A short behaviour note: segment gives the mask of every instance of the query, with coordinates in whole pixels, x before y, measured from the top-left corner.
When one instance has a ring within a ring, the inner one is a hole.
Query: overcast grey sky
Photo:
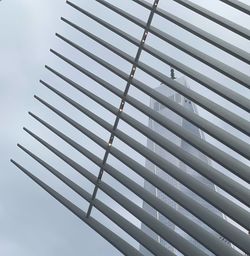
[[[114,116],[104,110],[45,70],[44,65],[48,64],[80,83],[85,87],[104,97],[117,107],[120,100],[49,53],[49,49],[53,48],[69,57],[76,62],[97,73],[120,88],[124,89],[125,83],[58,39],[53,33],[58,32],[101,56],[126,71],[130,71],[130,65],[62,22],[59,17],[63,16],[104,38],[132,55],[136,54],[136,48],[72,9],[62,0],[2,0],[0,4],[0,89],[0,114],[1,118],[0,147],[0,255],[9,256],[47,256],[86,255],[90,256],[105,255],[120,255],[119,252],[67,210],[12,165],[8,159],[13,158],[22,164],[86,210],[88,205],[17,148],[15,143],[19,142],[56,167],[90,192],[94,187],[46,150],[22,130],[23,126],[29,128],[86,167],[96,175],[99,168],[80,155],[35,121],[28,115],[28,111],[32,111],[59,128],[83,145],[87,146],[92,151],[102,158],[104,151],[33,99],[33,95],[37,94],[107,140],[110,134],[91,121],[40,85],[38,81],[42,78],[96,113],[98,113],[113,124]],[[218,80],[224,85],[229,87],[249,98],[250,94],[248,90],[210,69],[156,38],[149,36],[148,43],[177,59]],[[250,43],[180,7],[171,1],[160,0],[160,6],[194,23],[219,36],[223,33],[223,38],[249,51]],[[234,67],[249,75],[250,67],[228,57],[213,47],[204,43],[159,17],[155,17],[152,25],[159,26],[165,31],[189,43],[206,50],[212,56],[219,57]],[[117,25],[137,38],[141,38],[142,30],[104,8],[93,0],[73,0],[80,6]],[[244,26],[249,28],[250,18],[243,14],[239,20],[239,12],[235,11],[216,0],[192,0]],[[212,98],[217,102],[223,102],[233,111],[250,120],[249,115],[204,89],[189,79],[191,88],[208,97]],[[147,20],[148,11],[128,0],[119,0],[121,7],[142,19]],[[146,61],[164,73],[169,74],[169,67],[143,53],[141,60]],[[111,156],[108,162],[129,174],[141,184],[144,181]],[[98,196],[110,204],[115,209],[121,212],[137,225],[141,224],[120,207],[100,193]],[[135,76],[153,87],[159,86],[159,82],[149,77],[142,72],[138,72]],[[119,128],[134,135],[140,142],[145,143],[146,139],[121,121]],[[233,129],[205,111],[200,109],[203,116],[234,133]],[[144,164],[144,159],[116,139],[114,145],[121,146],[123,150]],[[125,110],[147,125],[148,119],[127,105]],[[146,103],[150,99],[132,87],[129,93]],[[122,191],[127,191],[105,174],[104,180]],[[117,232],[122,232],[94,211],[96,216]],[[128,195],[138,204],[142,203],[133,193]],[[245,140],[250,139],[239,133],[236,135]],[[122,234],[136,246],[133,240]],[[219,144],[208,137],[212,143]],[[113,3],[118,3],[114,0],[109,0]]]
[[[97,255],[101,253],[113,255],[120,255],[115,249],[99,236],[48,195],[10,164],[9,159],[14,156],[22,159],[24,155],[20,155],[15,146],[17,142],[27,142],[33,147],[37,147],[23,131],[22,126],[30,126],[31,120],[26,111],[37,108],[33,95],[39,91],[41,86],[38,82],[44,72],[43,66],[51,59],[49,48],[57,44],[54,33],[62,27],[61,16],[70,12],[71,8],[66,6],[65,1],[59,0],[44,0],[40,1],[26,0],[1,1],[0,8],[1,38],[0,42],[1,90],[0,94],[1,116],[0,199],[0,255],[13,256],[30,255]]]

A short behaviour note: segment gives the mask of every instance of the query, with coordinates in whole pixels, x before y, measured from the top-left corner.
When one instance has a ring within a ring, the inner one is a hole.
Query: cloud
[[[72,19],[75,23],[86,28],[133,55],[137,49],[88,19],[68,6],[61,0],[13,0],[11,1],[2,1],[0,8],[1,36],[0,47],[0,84],[1,88],[0,97],[1,130],[0,137],[1,144],[0,153],[0,255],[9,256],[53,256],[80,255],[84,254],[89,256],[104,255],[120,255],[118,251],[74,216],[13,166],[9,162],[10,157],[17,159],[31,170],[46,179],[60,191],[74,200],[86,209],[87,204],[82,202],[77,196],[70,192],[43,169],[21,153],[16,147],[15,143],[20,142],[69,175],[73,179],[78,179],[71,169],[63,164],[36,142],[23,132],[22,126],[27,126],[57,147],[63,149],[91,171],[98,173],[99,168],[93,166],[83,157],[64,144],[51,133],[31,119],[27,112],[31,110],[65,131],[76,140],[87,147],[101,157],[103,152],[81,134],[67,125],[32,98],[36,93],[104,138],[108,137],[104,130],[92,122],[41,86],[38,81],[41,77],[79,102],[112,123],[114,117],[106,112],[87,98],[46,71],[43,66],[47,63],[69,76],[90,90],[96,91],[99,96],[105,95],[117,107],[119,100],[106,92],[99,86],[55,57],[49,52],[49,48],[54,48],[85,67],[90,69],[123,90],[126,83],[119,79],[55,37],[54,33],[59,32],[68,37],[73,39],[83,47],[96,52],[117,66],[129,70],[130,65],[123,61],[78,32],[70,28],[60,20],[61,16]],[[207,69],[198,63],[187,58],[182,54],[156,39],[152,38],[151,43],[156,47],[208,74],[212,71]],[[75,2],[109,21],[111,16],[113,23],[121,21],[117,15],[113,15],[99,4],[94,1],[79,1]],[[135,8],[135,3],[128,5],[128,0],[124,0],[119,3],[141,17],[146,18],[148,13],[142,8]],[[142,30],[137,28],[127,21],[120,26],[128,32],[140,38]],[[145,60],[150,60],[150,64],[166,74],[170,68],[144,55]],[[160,82],[146,76],[142,71],[139,76],[152,87],[158,86]],[[220,77],[222,83],[230,87],[236,84]],[[132,92],[144,102],[145,94],[140,94],[131,88]],[[176,27],[163,26],[171,33],[176,33]],[[140,121],[147,123],[146,116],[140,116]],[[120,171],[124,171],[124,166],[117,163]],[[128,131],[127,126],[121,125],[118,127]],[[159,2],[165,7],[167,1],[163,0]],[[92,187],[88,184],[86,188],[91,192]],[[182,12],[186,17],[191,18],[186,13]],[[195,82],[192,89],[197,89]],[[161,20],[154,19],[155,24]],[[134,109],[126,108],[132,113]],[[198,18],[191,21],[197,23]],[[186,35],[180,33],[180,38]],[[145,142],[145,137],[139,140]],[[203,1],[204,6],[208,1]],[[242,66],[247,73],[247,68]],[[217,78],[218,74],[212,73]],[[200,41],[194,41],[198,45]],[[240,44],[245,47],[246,43]],[[210,47],[209,52],[214,50]],[[189,42],[193,40],[190,36]]]

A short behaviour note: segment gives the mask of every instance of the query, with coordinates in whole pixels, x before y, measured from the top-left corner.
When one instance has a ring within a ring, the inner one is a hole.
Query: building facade
[[[173,164],[181,168],[182,170],[201,182],[205,186],[209,186],[212,190],[216,190],[215,185],[199,174],[194,170],[150,140],[148,138],[147,145],[148,148]],[[207,164],[211,165],[211,161],[209,158],[189,144],[169,131],[153,120],[149,119],[149,127],[156,132],[160,134],[186,151],[192,154]],[[167,174],[151,162],[146,159],[146,167],[167,182],[176,187],[184,193],[194,199],[198,202],[217,215],[223,218],[223,214],[216,209],[197,195],[181,184],[176,180]],[[186,120],[151,98],[149,106],[164,116],[170,119],[190,132],[202,139],[205,139],[202,131]],[[194,216],[183,208],[152,185],[148,181],[144,181],[144,188],[184,215],[197,223],[212,233],[219,238],[222,239],[219,235],[213,231]],[[207,255],[214,255],[186,233],[165,217],[159,213],[145,202],[143,202],[143,209],[145,210],[170,228],[207,253]],[[162,84],[156,90],[181,105],[188,110],[198,114],[196,105],[192,102],[173,90]],[[183,255],[146,226],[142,223],[142,230],[177,255]],[[188,86],[185,77],[182,77],[176,80],[187,88]],[[140,251],[146,256],[153,255],[141,246]]]

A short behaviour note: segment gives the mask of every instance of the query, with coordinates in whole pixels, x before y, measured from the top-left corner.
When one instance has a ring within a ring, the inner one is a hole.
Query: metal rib
[[[231,6],[249,15],[250,15],[250,6],[240,1],[230,0],[220,0],[221,2],[226,3],[226,4]]]
[[[181,205],[191,213],[205,223],[210,227],[241,249],[246,252],[250,252],[250,247],[249,245],[250,239],[248,235],[242,232],[237,228],[230,224],[225,220],[217,216],[201,205],[200,205],[195,201],[176,189],[171,185],[165,182],[152,173],[151,173],[150,182],[164,193],[170,197]],[[164,171],[168,163],[160,158],[154,154],[149,150],[141,145],[139,150],[135,147],[136,143],[131,145],[130,141],[126,141],[126,143],[143,155],[148,159],[158,166]],[[71,120],[70,121],[73,126],[78,129],[84,134],[92,140],[96,142],[101,147],[105,148],[109,145],[107,143],[94,134],[74,121],[67,117],[67,121]],[[140,166],[137,162],[123,154],[123,153],[116,149],[112,146],[110,149],[110,153],[134,170]],[[34,118],[60,137],[67,142],[71,140],[66,136],[62,133],[35,115],[30,113]],[[75,149],[79,150],[80,145],[74,142],[73,142]],[[151,154],[154,155],[154,159],[151,159]],[[65,116],[62,112],[60,116]],[[26,128],[24,129],[30,133]],[[248,225],[247,223],[244,224]]]
[[[171,244],[180,251],[186,255],[195,256],[193,255],[202,256],[200,255],[207,256],[204,252],[194,246],[179,235],[146,212],[141,208],[128,199],[120,193],[104,182],[100,181],[98,185],[99,189],[100,189],[128,211],[134,216]],[[25,148],[19,144],[19,147],[25,151],[29,155],[42,165],[59,179],[80,195],[85,192],[80,187],[58,171],[50,165],[48,164]],[[169,254],[169,251],[165,247],[161,246],[158,242],[153,240],[155,242],[149,244],[153,244],[153,248],[148,248],[152,251],[158,255],[175,255],[173,254]],[[97,180],[98,180],[96,176],[92,174],[84,168],[77,168],[78,171],[93,184],[96,184]],[[74,162],[73,168],[76,169],[74,166],[77,164]],[[101,204],[98,200],[94,200],[100,204]]]
[[[141,90],[149,96],[159,101],[164,105],[177,113],[181,116],[205,131],[212,136],[240,154],[245,155],[243,156],[248,157],[249,153],[249,144],[242,141],[211,123],[197,115],[190,115],[190,113],[180,106],[152,89],[148,87],[144,84],[137,82],[133,84],[141,87],[135,86]],[[90,72],[76,64],[68,59],[64,58],[65,61],[71,65],[84,74],[88,76],[95,81],[99,83],[101,81],[99,77]],[[50,67],[49,66],[45,66],[47,69],[77,89],[81,91],[81,86],[75,83]],[[102,80],[101,85],[105,86],[106,89],[111,88],[106,86],[107,82]]]
[[[173,67],[181,72],[204,86],[238,106],[246,111],[250,112],[250,100],[233,91],[217,82],[206,76],[202,74],[174,59],[146,44],[144,44],[143,49],[150,54],[155,57],[167,64]],[[96,17],[89,13],[86,13],[89,17],[110,30],[115,33],[127,40],[131,43],[137,46],[140,46],[140,41],[126,33],[106,22]],[[70,21],[62,17],[61,19],[68,24],[83,33],[89,36],[92,34],[83,28],[78,26]]]
[[[250,89],[250,77],[241,72],[238,71],[222,62],[221,62],[214,58],[206,54],[187,44],[186,44],[174,37],[173,37],[157,28],[151,26],[148,31],[156,36],[172,45],[188,54],[193,57],[209,66],[237,82]],[[145,29],[145,22],[130,14],[115,6],[111,4],[106,1],[100,0],[95,0],[97,1],[113,11],[124,17],[137,25]],[[247,54],[245,61],[248,64],[250,64],[250,56]]]
[[[250,123],[246,120],[226,109],[220,105],[197,93],[185,87],[172,79],[152,68],[146,64],[142,62],[138,62],[137,67],[141,69],[164,84],[188,98],[194,102],[198,104],[211,113],[215,115],[221,119],[226,122],[245,133],[250,135]],[[62,36],[58,34],[56,34],[59,38],[89,57],[121,77],[125,80],[130,77],[120,70],[111,65],[105,61],[76,44]],[[134,59],[126,53],[96,37],[95,40],[103,45],[121,57],[133,64],[134,63]]]
[[[227,186],[225,186],[224,182],[229,179],[225,176],[222,180],[223,182],[219,184],[217,183],[220,179],[218,178],[213,179],[213,183],[214,182],[220,186],[223,186],[222,184],[224,184],[224,185],[224,189],[230,193],[230,194],[233,193],[238,199],[239,197],[242,202],[242,200],[246,202],[249,195],[250,194],[244,193],[237,193],[238,189],[232,189],[231,185]],[[89,97],[101,104],[104,102],[98,97],[89,92],[85,89],[80,86],[69,79],[65,77],[61,77],[62,79],[85,94]],[[236,173],[238,176],[242,177],[242,173],[244,178],[245,178],[246,175],[246,181],[249,174],[248,171],[248,167],[240,162],[239,162],[243,169],[242,169],[245,174],[244,175],[243,172],[239,175],[238,171],[239,171],[237,166],[237,169],[233,169],[231,165],[232,163],[234,166],[234,159],[229,157],[229,161],[233,161],[230,163],[228,167],[232,169],[232,172]],[[72,100],[68,98],[64,98],[63,94],[54,89],[46,83],[42,81],[41,81],[43,84],[49,88],[68,101],[74,104]],[[108,109],[108,110],[114,112],[112,113],[118,112],[118,110],[114,108],[113,109],[111,105]],[[180,128],[176,125],[175,124],[173,128],[175,133],[177,133]],[[208,175],[211,173],[216,173],[216,171],[208,171],[203,172]],[[85,109],[78,105],[74,105],[80,109]],[[165,123],[170,127],[171,123],[167,121]],[[213,150],[209,146],[207,150]],[[160,120],[164,118],[160,118],[162,117],[158,115]],[[194,138],[191,135],[190,140]],[[200,169],[201,168],[197,168],[198,173]],[[149,109],[147,109],[149,114],[150,113]],[[226,158],[226,155],[224,155],[223,158]],[[155,114],[153,110],[152,115]],[[202,144],[208,145],[204,142]],[[219,151],[218,150],[218,155],[220,155]],[[196,140],[194,139],[193,144]],[[213,169],[209,166],[208,168],[209,168]],[[141,106],[144,104],[140,104]],[[231,183],[230,181],[228,184]],[[130,99],[130,97],[127,98]],[[131,103],[131,101],[128,102]],[[204,145],[201,146],[204,147]],[[185,134],[184,132],[183,135]]]
[[[211,144],[201,139],[189,132],[184,129],[172,121],[171,119],[167,118],[151,109],[151,108],[142,103],[129,95],[127,95],[126,100],[127,102],[160,124],[164,127],[183,139],[184,140],[214,160],[218,162],[228,154],[220,150]],[[119,97],[123,97],[123,92],[104,80],[90,72],[84,69],[83,68],[83,73],[101,85],[105,88]],[[71,80],[54,70],[48,67],[49,70],[80,91],[84,90],[81,86],[75,83]],[[249,149],[249,145],[245,145],[243,152],[237,152],[249,159],[250,154]]]
[[[152,194],[141,187],[136,183],[121,173],[110,165],[106,164],[104,168],[106,172],[136,194],[170,220],[210,250],[215,253],[222,253],[223,256],[228,253],[228,247],[224,248],[225,243],[221,241],[216,238],[211,234],[199,226],[195,225],[195,223],[181,214],[176,210],[163,202],[163,201],[152,195]],[[94,175],[90,173],[84,168],[62,153],[56,149],[36,135],[32,133],[30,133],[34,138],[68,164],[78,172],[91,181],[95,180]],[[81,153],[88,158],[93,162],[99,166],[103,165],[102,164],[102,160],[83,147],[81,147]],[[21,146],[17,145],[20,147],[33,157],[33,154]],[[100,189],[102,189],[102,182],[100,185]]]
[[[134,256],[143,256],[141,253],[125,241],[122,239],[116,234],[100,223],[93,218],[91,217],[87,218],[86,213],[79,208],[64,197],[58,193],[27,170],[13,160],[10,161],[14,164],[23,172],[28,176],[36,183],[40,186],[53,197],[79,218],[99,234],[109,242],[122,253],[127,256],[133,255]]]
[[[189,0],[172,0],[174,1],[181,5],[186,7],[187,8],[216,23],[226,28],[235,33],[239,34],[239,35],[248,39],[250,38],[250,30],[237,24],[227,19],[223,18],[223,17],[212,12],[194,3]]]
[[[192,119],[197,119],[197,115],[194,114],[187,110],[185,111],[183,107],[176,103],[165,97],[161,94],[152,89],[143,83],[142,83],[136,79],[133,79],[131,83],[136,87],[143,91],[143,92],[147,91],[146,93],[152,97],[154,98],[153,94],[155,95],[158,94],[158,97],[156,97],[156,100],[160,102],[171,109],[171,105],[173,106],[174,104],[174,112],[178,113],[178,109],[180,109],[184,110],[180,112],[186,111],[185,112],[185,118],[188,119],[187,116],[192,116]],[[129,76],[124,72],[112,65],[100,58],[89,52],[85,50],[84,49],[84,54],[91,58],[121,78],[125,80],[129,80]],[[182,94],[184,90],[189,95],[193,95],[198,99],[200,98],[199,94],[198,94],[193,91],[187,90],[189,89],[182,86],[182,85],[174,81],[169,81],[169,86],[173,85],[176,91],[176,86]],[[248,135],[249,133],[250,135],[250,123],[245,120],[241,118],[241,122],[237,125],[238,124],[234,123],[238,128],[240,125],[240,130]],[[70,60],[66,58],[54,50],[51,49],[52,54],[53,53],[60,58],[72,65]],[[208,127],[207,127],[203,129],[209,133]],[[225,110],[225,115],[229,116],[228,112],[226,111]],[[161,102],[161,98],[162,98],[166,99],[162,102]],[[81,68],[78,64],[78,69],[82,69]],[[213,107],[212,106],[212,101],[211,104],[209,108]],[[224,131],[220,134],[223,136]],[[206,122],[207,125],[210,122]],[[217,138],[218,136],[218,132],[216,137]],[[206,101],[207,103],[207,99],[205,97]],[[149,91],[152,92],[152,93],[149,93]],[[199,116],[198,119],[200,119]],[[215,126],[212,127],[215,128]]]
[[[250,89],[249,81],[250,77],[246,75],[217,60],[217,59],[211,57],[205,54],[175,38],[163,32],[158,29],[151,26],[148,31],[165,41],[169,43],[193,57],[213,68],[232,79],[246,87]],[[96,0],[107,7],[118,13],[129,20],[133,22],[140,27],[145,28],[145,22],[131,15],[116,7],[105,1],[100,0]],[[81,11],[82,9],[72,3],[68,1],[70,5],[82,13],[87,13]],[[249,57],[245,61],[248,63],[250,63]]]
[[[235,57],[243,61],[246,60],[246,56],[250,56],[249,52],[247,52],[221,39],[190,23],[176,16],[171,13],[164,10],[158,7],[155,12],[157,14],[173,23],[200,38],[217,47]],[[147,1],[143,0],[132,0],[135,2],[148,9],[152,8],[151,7],[151,6]],[[250,59],[250,57],[247,58]]]
[[[244,231],[239,229],[222,217],[224,213],[245,229],[250,230],[250,216],[245,206],[249,206],[250,191],[244,184],[250,181],[249,167],[243,162],[250,159],[250,145],[204,119],[171,99],[134,78],[136,69],[138,68],[168,87],[197,104],[246,135],[250,135],[250,124],[243,115],[236,115],[221,104],[215,104],[213,100],[183,86],[175,80],[174,68],[242,109],[246,115],[250,110],[250,100],[245,96],[241,95],[165,54],[159,50],[145,44],[146,37],[150,33],[192,57],[240,84],[250,89],[250,75],[233,68],[228,64],[187,43],[176,38],[151,25],[154,13],[171,22],[243,62],[250,64],[250,54],[236,45],[231,44],[205,31],[183,19],[157,7],[159,0],[154,0],[152,6],[146,0],[132,0],[139,5],[150,10],[147,23],[119,6],[118,2],[114,4],[104,0],[96,0],[95,4],[121,17],[145,30],[140,41],[125,32],[92,14],[69,1],[65,1],[74,8],[139,48],[136,55],[132,56],[104,39],[64,18],[62,20],[96,42],[132,64],[131,71],[127,74],[115,66],[63,36],[55,34],[61,39],[75,48],[126,82],[124,91],[119,90],[115,86],[80,66],[56,51],[50,50],[58,57],[120,98],[120,105],[117,109],[107,101],[79,85],[53,69],[45,66],[54,74],[87,96],[101,107],[115,115],[115,121],[113,125],[101,117],[41,80],[44,85],[96,123],[110,133],[110,139],[106,142],[90,130],[37,96],[34,97],[73,127],[106,151],[102,160],[60,131],[29,111],[31,116],[95,164],[101,168],[97,177],[27,129],[23,129],[95,185],[92,195],[83,189],[23,146],[17,145],[89,203],[87,214],[81,210],[13,160],[11,161],[59,201],[118,248],[124,255],[141,255],[141,253],[90,216],[93,206],[154,255],[175,255],[164,247],[159,237],[185,255],[192,256],[208,255],[209,251],[203,251],[203,246],[214,254],[221,256],[241,256],[239,252],[230,247],[234,245],[250,256],[250,237]],[[133,96],[127,95],[131,84],[151,98],[152,102],[156,101],[157,106],[165,106],[191,123],[243,156],[244,160],[240,161],[207,142],[195,136],[190,132],[139,101]],[[164,127],[178,136],[181,141],[185,141],[195,148],[239,177],[241,181],[237,182],[177,145],[124,111],[124,106],[127,102],[138,110],[149,117],[151,122]],[[249,30],[215,14],[188,0],[173,0],[185,7],[248,39],[250,34]],[[234,201],[203,184],[199,179],[195,179],[180,167],[156,153],[158,147],[166,151],[178,160],[212,182],[213,186],[217,185],[245,205],[241,207]],[[189,190],[188,194],[180,190],[162,177],[157,176],[157,171],[153,172],[125,153],[112,145],[115,138],[146,159],[152,165],[169,175],[179,184]],[[145,208],[141,208],[120,192],[101,180],[104,171],[138,196],[156,211],[156,218],[150,215]],[[119,213],[96,198],[98,188],[144,224],[141,229],[131,223]],[[146,181],[144,188],[106,162],[110,154]],[[153,67],[139,60],[142,50],[171,67],[171,79]],[[138,141],[126,131],[118,129],[120,119],[147,138],[156,148],[151,150]],[[160,199],[157,194],[153,195],[146,188],[147,184],[158,190],[189,212],[193,220],[178,211]],[[159,213],[191,236],[184,239],[178,231],[172,229],[161,222]],[[246,14],[250,10],[248,6],[235,0],[219,0]],[[153,239],[147,232],[143,232],[144,225],[154,233],[158,239]],[[197,245],[192,242],[191,237],[201,244]],[[196,221],[204,222],[200,227]],[[205,199],[207,206],[203,205]]]
[[[215,169],[211,166],[207,166],[200,161],[196,161],[190,154],[191,160],[187,160],[179,157],[184,154],[188,155],[189,154],[180,149],[176,146],[170,142],[170,147],[166,149],[178,158],[185,161],[188,166],[193,161],[194,164],[190,166],[195,169],[199,173],[204,176],[217,185],[249,206],[249,202],[248,199],[250,196],[249,190],[245,189],[237,183],[228,177],[220,173]],[[45,86],[54,92],[83,113],[96,121],[102,122],[103,127],[109,130],[111,126],[103,122],[103,120],[99,118],[91,112],[82,106],[75,102],[65,95],[55,89],[46,83],[42,81]],[[107,104],[99,98],[94,95],[85,89],[82,88],[81,92],[103,106],[114,114],[118,112],[118,109],[109,104]],[[57,110],[43,100],[36,96],[39,101],[58,114]],[[239,213],[235,213],[233,218],[238,215],[237,221],[243,221],[243,216]],[[223,210],[227,209],[226,205],[222,206],[224,204],[220,201],[217,206],[222,207],[219,209]],[[130,118],[129,124],[133,126],[137,121]],[[124,121],[128,122],[129,115],[127,118],[124,118],[124,113],[121,113],[121,117]],[[231,209],[226,213],[232,216],[233,209]],[[235,210],[240,209],[236,205]],[[184,181],[189,178],[183,178]],[[247,221],[250,222],[250,219]],[[190,184],[192,183],[190,180]],[[207,192],[203,193],[206,194]],[[66,118],[64,114],[65,119]]]

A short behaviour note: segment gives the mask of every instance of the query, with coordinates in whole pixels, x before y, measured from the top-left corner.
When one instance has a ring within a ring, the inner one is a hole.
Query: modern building
[[[148,139],[147,144],[148,148],[163,158],[182,169],[186,173],[190,175],[212,190],[216,190],[215,185],[204,177],[199,174],[191,168],[155,143]],[[179,182],[167,174],[158,167],[146,159],[146,167],[165,181],[176,187],[181,191],[194,199],[215,214],[223,218],[223,214]],[[211,161],[209,158],[189,144],[151,119],[149,119],[149,127],[154,131],[160,134],[183,149],[206,163],[206,164],[211,165]],[[159,113],[181,126],[186,130],[194,134],[198,137],[204,140],[204,133],[198,128],[169,109],[162,105],[157,101],[151,98],[149,106]],[[147,181],[144,181],[144,188],[184,215],[211,232],[216,236],[222,240],[221,236],[213,231],[194,216],[160,191]],[[196,246],[203,250],[209,255],[214,255],[205,248],[164,216],[163,216],[145,202],[143,202],[143,209],[155,217],[171,229],[175,231]],[[156,90],[165,96],[169,98],[196,114],[198,114],[196,103],[195,104],[181,95],[165,85],[162,84],[154,90]],[[142,223],[142,230],[177,255],[183,255],[173,247]],[[176,80],[184,86],[189,88],[185,77],[181,77]],[[153,255],[141,246],[140,251],[146,256]]]

